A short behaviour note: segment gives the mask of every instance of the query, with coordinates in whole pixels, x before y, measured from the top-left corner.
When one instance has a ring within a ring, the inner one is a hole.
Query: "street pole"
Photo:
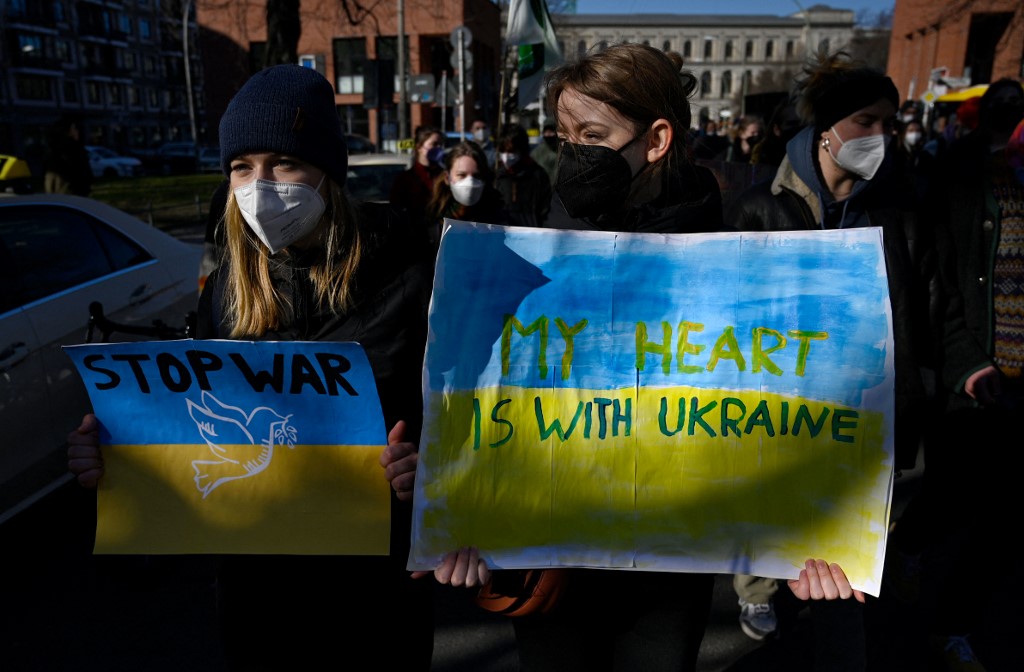
[[[398,0],[398,35],[397,42],[398,56],[397,54],[398,64],[397,70],[399,82],[398,118],[399,124],[399,140],[404,140],[408,134],[407,108],[406,103],[407,98],[405,58],[404,2],[404,0]]]
[[[186,91],[191,133],[193,142],[194,156],[198,167],[199,151],[192,85],[189,49],[188,28],[188,21],[190,12],[192,5],[192,0],[188,0],[183,6],[182,29],[182,35],[185,75]]]
[[[459,81],[459,125],[460,139],[465,141],[465,94],[466,90],[465,85],[465,60],[464,56],[465,50],[464,40],[465,42],[464,32],[460,31],[458,34],[458,59]]]

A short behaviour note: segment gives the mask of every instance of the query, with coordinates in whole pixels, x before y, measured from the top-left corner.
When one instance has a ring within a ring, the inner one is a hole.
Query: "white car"
[[[73,365],[60,346],[89,342],[90,304],[98,301],[106,317],[127,329],[107,334],[93,328],[91,341],[135,340],[154,336],[130,332],[151,329],[157,319],[167,326],[162,337],[183,337],[188,312],[195,310],[198,294],[195,270],[200,262],[201,246],[183,242],[117,209],[94,200],[68,195],[43,194],[0,198],[0,274],[4,290],[0,294],[0,423],[6,439],[0,445],[0,523],[71,479],[66,466],[65,439],[90,409],[87,393]]]
[[[352,155],[348,156],[348,167],[346,181],[346,189],[354,199],[362,201],[388,202],[392,183],[397,175],[411,166],[413,158],[411,154],[375,153]]]
[[[127,177],[142,175],[142,164],[139,159],[120,155],[108,148],[96,146],[86,146],[92,172],[95,177]]]

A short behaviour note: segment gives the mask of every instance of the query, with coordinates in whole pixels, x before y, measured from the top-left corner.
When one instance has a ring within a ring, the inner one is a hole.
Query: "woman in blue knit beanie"
[[[344,189],[347,166],[347,151],[331,84],[315,70],[283,64],[255,73],[232,99],[220,122],[221,164],[231,183],[223,220],[227,242],[218,268],[211,273],[199,297],[197,338],[296,341],[354,341],[362,344],[371,364],[389,433],[388,445],[379,459],[392,486],[390,557],[271,556],[235,555],[222,557],[217,580],[219,615],[229,669],[270,670],[362,667],[369,656],[388,655],[388,667],[406,670],[429,670],[433,646],[432,585],[413,580],[405,568],[410,537],[412,472],[422,413],[420,383],[432,273],[422,233],[384,204],[351,204]],[[94,487],[104,472],[96,434],[98,422],[91,414],[69,438],[69,467],[83,485]]]

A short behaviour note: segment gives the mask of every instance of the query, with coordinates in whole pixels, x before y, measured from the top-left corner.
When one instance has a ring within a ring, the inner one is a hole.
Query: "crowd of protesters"
[[[445,218],[517,226],[636,232],[687,233],[715,231],[883,228],[895,336],[897,472],[925,464],[922,493],[893,525],[885,565],[885,589],[878,599],[853,591],[838,566],[809,561],[791,593],[810,600],[826,628],[830,612],[844,610],[843,649],[813,652],[815,669],[886,669],[871,654],[871,603],[896,599],[928,621],[920,638],[907,637],[917,669],[984,670],[970,638],[1001,584],[977,577],[981,562],[1015,571],[1019,562],[1001,565],[1007,532],[1002,521],[1020,508],[1003,454],[1024,399],[1024,90],[1016,80],[1000,80],[948,117],[933,117],[922,104],[901,103],[891,79],[840,54],[821,54],[807,66],[795,92],[766,115],[743,115],[730,124],[706,118],[691,125],[688,97],[696,84],[679,57],[639,45],[617,45],[555,70],[549,79],[548,105],[555,120],[532,147],[525,129],[513,123],[491,138],[487,122],[474,123],[473,137],[445,151],[442,130],[425,126],[415,132],[415,164],[393,186],[391,214],[350,209],[344,201],[344,173],[315,137],[293,142],[286,127],[273,136],[251,130],[272,88],[255,79],[230,106],[222,128],[222,158],[233,188],[226,221],[235,238],[257,245],[247,231],[260,225],[243,198],[263,181],[298,182],[311,213],[305,237],[289,244],[294,256],[344,254],[344,250],[321,250],[333,217],[356,233],[368,222],[400,216],[410,226],[403,250],[421,263],[437,252]],[[712,586],[707,576],[674,577],[575,570],[574,581],[592,592],[567,599],[560,612],[516,620],[523,669],[693,669],[706,623]],[[759,641],[785,632],[775,613],[777,581],[737,575],[738,614],[743,631]],[[86,485],[95,485],[103,471],[92,417],[70,436],[70,467]],[[399,436],[380,459],[399,501],[408,502],[415,465],[415,446]],[[474,549],[459,549],[434,573],[439,582],[474,587],[493,578]],[[283,90],[295,91],[312,111],[329,105],[320,80],[295,84],[290,70],[273,70]],[[244,276],[223,271],[210,282],[222,294],[206,296],[208,313],[224,315],[208,303],[236,308]],[[220,338],[259,337],[296,330],[289,312],[272,324],[233,324]],[[324,308],[307,307],[320,318],[348,311],[345,295]],[[224,270],[242,264],[240,242],[226,253]],[[634,72],[642,71],[658,86],[637,86]],[[618,612],[614,619],[597,608],[597,597]],[[407,249],[410,240],[422,241],[424,256]],[[208,324],[207,332],[220,335],[226,324]],[[280,154],[300,160],[282,168]],[[309,300],[320,290],[310,279]]]

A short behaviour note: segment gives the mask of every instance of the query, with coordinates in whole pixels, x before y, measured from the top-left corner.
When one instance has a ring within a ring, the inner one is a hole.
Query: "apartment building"
[[[701,117],[713,119],[725,118],[742,113],[742,98],[759,84],[783,90],[788,89],[810,50],[822,48],[833,51],[850,47],[855,37],[853,11],[816,5],[789,16],[757,15],[728,15],[634,14],[630,15],[560,14],[552,18],[560,48],[568,58],[614,43],[625,42],[641,43],[680,53],[686,64],[698,79],[699,87],[692,100],[694,123]]]
[[[398,13],[401,8],[404,21],[404,55],[407,78],[408,121],[407,138],[419,124],[431,124],[457,130],[459,109],[465,109],[466,129],[476,116],[496,125],[500,83],[501,28],[498,5],[488,0],[393,0],[383,3],[342,3],[335,0],[302,0],[300,8],[301,31],[298,43],[299,63],[318,70],[335,85],[337,107],[347,132],[368,136],[380,145],[389,146],[398,136]],[[211,121],[218,120],[234,92],[248,76],[262,67],[267,44],[266,0],[227,2],[216,0],[196,0],[196,14],[201,33],[207,86],[205,104]],[[455,28],[465,27],[463,58],[466,84],[462,107],[456,104],[458,55]]]
[[[904,98],[927,99],[964,87],[991,82],[1004,77],[1024,79],[1024,3],[1018,0],[897,0],[895,4],[887,70]]]
[[[141,152],[165,142],[191,139],[193,120],[201,142],[204,138],[203,72],[197,47],[198,29],[191,15],[186,16],[190,0],[0,0],[0,152],[22,156],[37,170],[42,160],[48,128],[66,114],[78,119],[86,143],[106,146],[128,153]],[[191,97],[186,82],[191,82]]]

